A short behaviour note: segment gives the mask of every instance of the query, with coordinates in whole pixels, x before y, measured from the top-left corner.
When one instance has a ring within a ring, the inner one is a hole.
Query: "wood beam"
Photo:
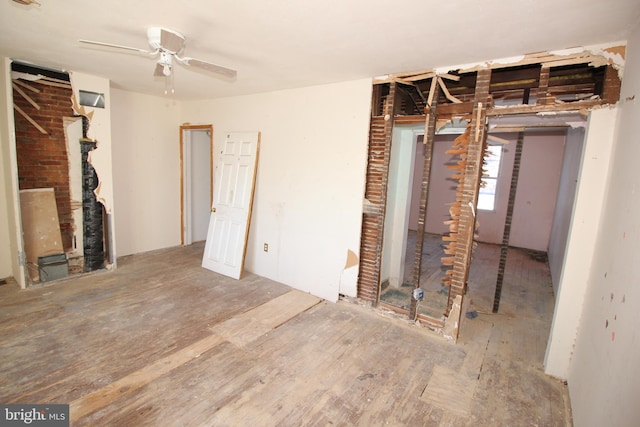
[[[462,103],[462,101],[451,95],[451,94],[444,83],[441,77],[437,77],[437,81],[441,88],[447,99],[454,103]]]
[[[13,89],[32,105],[32,106],[38,110],[42,108],[29,96],[14,82],[12,84]]]
[[[476,224],[476,217],[475,212],[481,179],[484,148],[486,141],[486,106],[490,98],[489,92],[491,76],[491,69],[480,69],[477,75],[474,101],[475,105],[470,125],[471,133],[464,164],[464,168],[461,172],[462,176],[456,195],[456,204],[459,211],[457,217],[455,246],[450,277],[450,289],[447,310],[448,315],[457,294],[464,298],[470,263]]]
[[[424,239],[427,207],[429,195],[429,189],[431,170],[436,128],[438,102],[439,98],[439,90],[435,82],[438,78],[434,77],[432,81],[429,97],[428,112],[425,117],[425,125],[424,144],[425,156],[421,190],[421,194],[418,218],[418,223],[416,235],[416,245],[412,273],[412,282],[414,289],[420,288],[420,282],[422,258]],[[413,320],[417,319],[417,310],[418,302],[412,295],[410,309],[409,318]]]
[[[487,109],[487,116],[502,116],[522,114],[533,114],[543,112],[564,112],[579,111],[605,105],[606,103],[601,100],[579,100],[581,101],[569,102],[556,102],[555,104],[543,105],[522,105],[506,107],[495,107]]]
[[[48,134],[46,130],[41,126],[25,112],[18,106],[14,104],[14,109],[20,114],[31,124],[43,134]]]
[[[440,104],[438,108],[438,114],[440,117],[448,115],[462,115],[471,114],[475,105],[473,101],[463,102],[447,104]]]
[[[35,93],[39,93],[41,92],[40,89],[38,89],[18,79],[14,79],[13,82]]]

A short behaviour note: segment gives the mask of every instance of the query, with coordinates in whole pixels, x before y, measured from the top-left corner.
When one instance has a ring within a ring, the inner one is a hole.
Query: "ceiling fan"
[[[172,75],[174,59],[181,64],[197,68],[233,79],[237,74],[236,70],[231,69],[197,59],[185,56],[180,56],[185,47],[186,38],[181,34],[175,31],[169,29],[158,27],[150,27],[147,32],[148,40],[150,46],[153,50],[148,50],[102,42],[86,40],[79,40],[80,43],[102,46],[138,52],[153,57],[157,57],[157,64],[154,72],[154,76],[168,77]]]

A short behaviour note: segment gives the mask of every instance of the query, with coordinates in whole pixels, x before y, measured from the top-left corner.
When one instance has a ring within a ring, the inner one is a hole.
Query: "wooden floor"
[[[194,245],[120,258],[118,269],[21,290],[13,284],[0,285],[0,403],[70,403],[72,426],[298,426],[302,425],[491,426],[564,426],[570,424],[566,385],[542,374],[542,364],[553,306],[547,275],[534,259],[522,259],[519,271],[508,263],[503,302],[499,315],[489,314],[493,296],[485,296],[487,284],[471,283],[467,310],[476,310],[478,317],[464,318],[458,344],[453,344],[425,329],[349,302],[330,303],[252,274],[237,282],[200,268],[202,245]]]

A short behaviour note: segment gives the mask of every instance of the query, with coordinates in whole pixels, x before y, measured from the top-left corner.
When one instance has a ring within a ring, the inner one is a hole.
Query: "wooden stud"
[[[43,128],[34,120],[18,106],[14,104],[14,109],[19,113],[37,129],[43,134],[48,134],[46,130]]]
[[[442,78],[455,81],[460,81],[460,76],[459,76],[446,73],[444,74],[439,74],[439,77]]]
[[[471,114],[475,105],[472,101],[464,102],[460,101],[457,97],[458,102],[455,102],[451,104],[441,104],[439,110],[439,116],[452,115],[466,115]]]
[[[39,93],[42,91],[18,79],[14,79],[13,82],[14,83],[19,85],[35,93]]]
[[[481,179],[484,147],[486,139],[486,106],[489,99],[489,91],[491,75],[491,70],[483,69],[478,72],[474,100],[476,106],[472,117],[472,121],[469,125],[470,134],[466,133],[464,138],[460,137],[458,143],[469,148],[464,158],[465,166],[462,177],[459,181],[456,192],[456,198],[459,202],[459,207],[452,205],[451,210],[453,219],[458,221],[458,232],[456,236],[456,247],[451,277],[451,282],[448,303],[446,314],[448,315],[457,294],[463,297],[466,286],[476,225],[475,210]]]
[[[418,225],[416,233],[416,244],[412,275],[412,280],[414,288],[420,288],[420,283],[421,269],[427,209],[429,194],[429,188],[431,171],[435,136],[435,127],[437,119],[436,115],[439,96],[439,91],[435,76],[432,80],[428,101],[428,111],[426,117],[425,124],[424,145],[425,155],[419,212],[418,217]],[[409,318],[414,321],[417,317],[417,303],[412,294],[410,307]]]
[[[13,89],[18,93],[26,100],[35,108],[40,111],[41,107],[29,96],[14,82],[12,85]]]
[[[463,103],[459,99],[451,95],[449,91],[443,81],[441,77],[437,77],[437,81],[446,97],[448,99],[452,102],[458,104]]]
[[[67,82],[68,83],[59,83],[47,80],[41,79],[36,81],[38,82],[38,83],[49,86],[63,88],[71,88],[71,84]]]

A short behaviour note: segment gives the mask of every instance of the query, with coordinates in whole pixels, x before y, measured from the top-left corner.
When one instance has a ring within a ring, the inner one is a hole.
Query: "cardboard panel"
[[[62,242],[54,190],[53,188],[41,188],[41,189],[20,190],[21,211],[24,245],[28,271],[31,281],[39,281],[38,264],[38,257],[64,253]]]

